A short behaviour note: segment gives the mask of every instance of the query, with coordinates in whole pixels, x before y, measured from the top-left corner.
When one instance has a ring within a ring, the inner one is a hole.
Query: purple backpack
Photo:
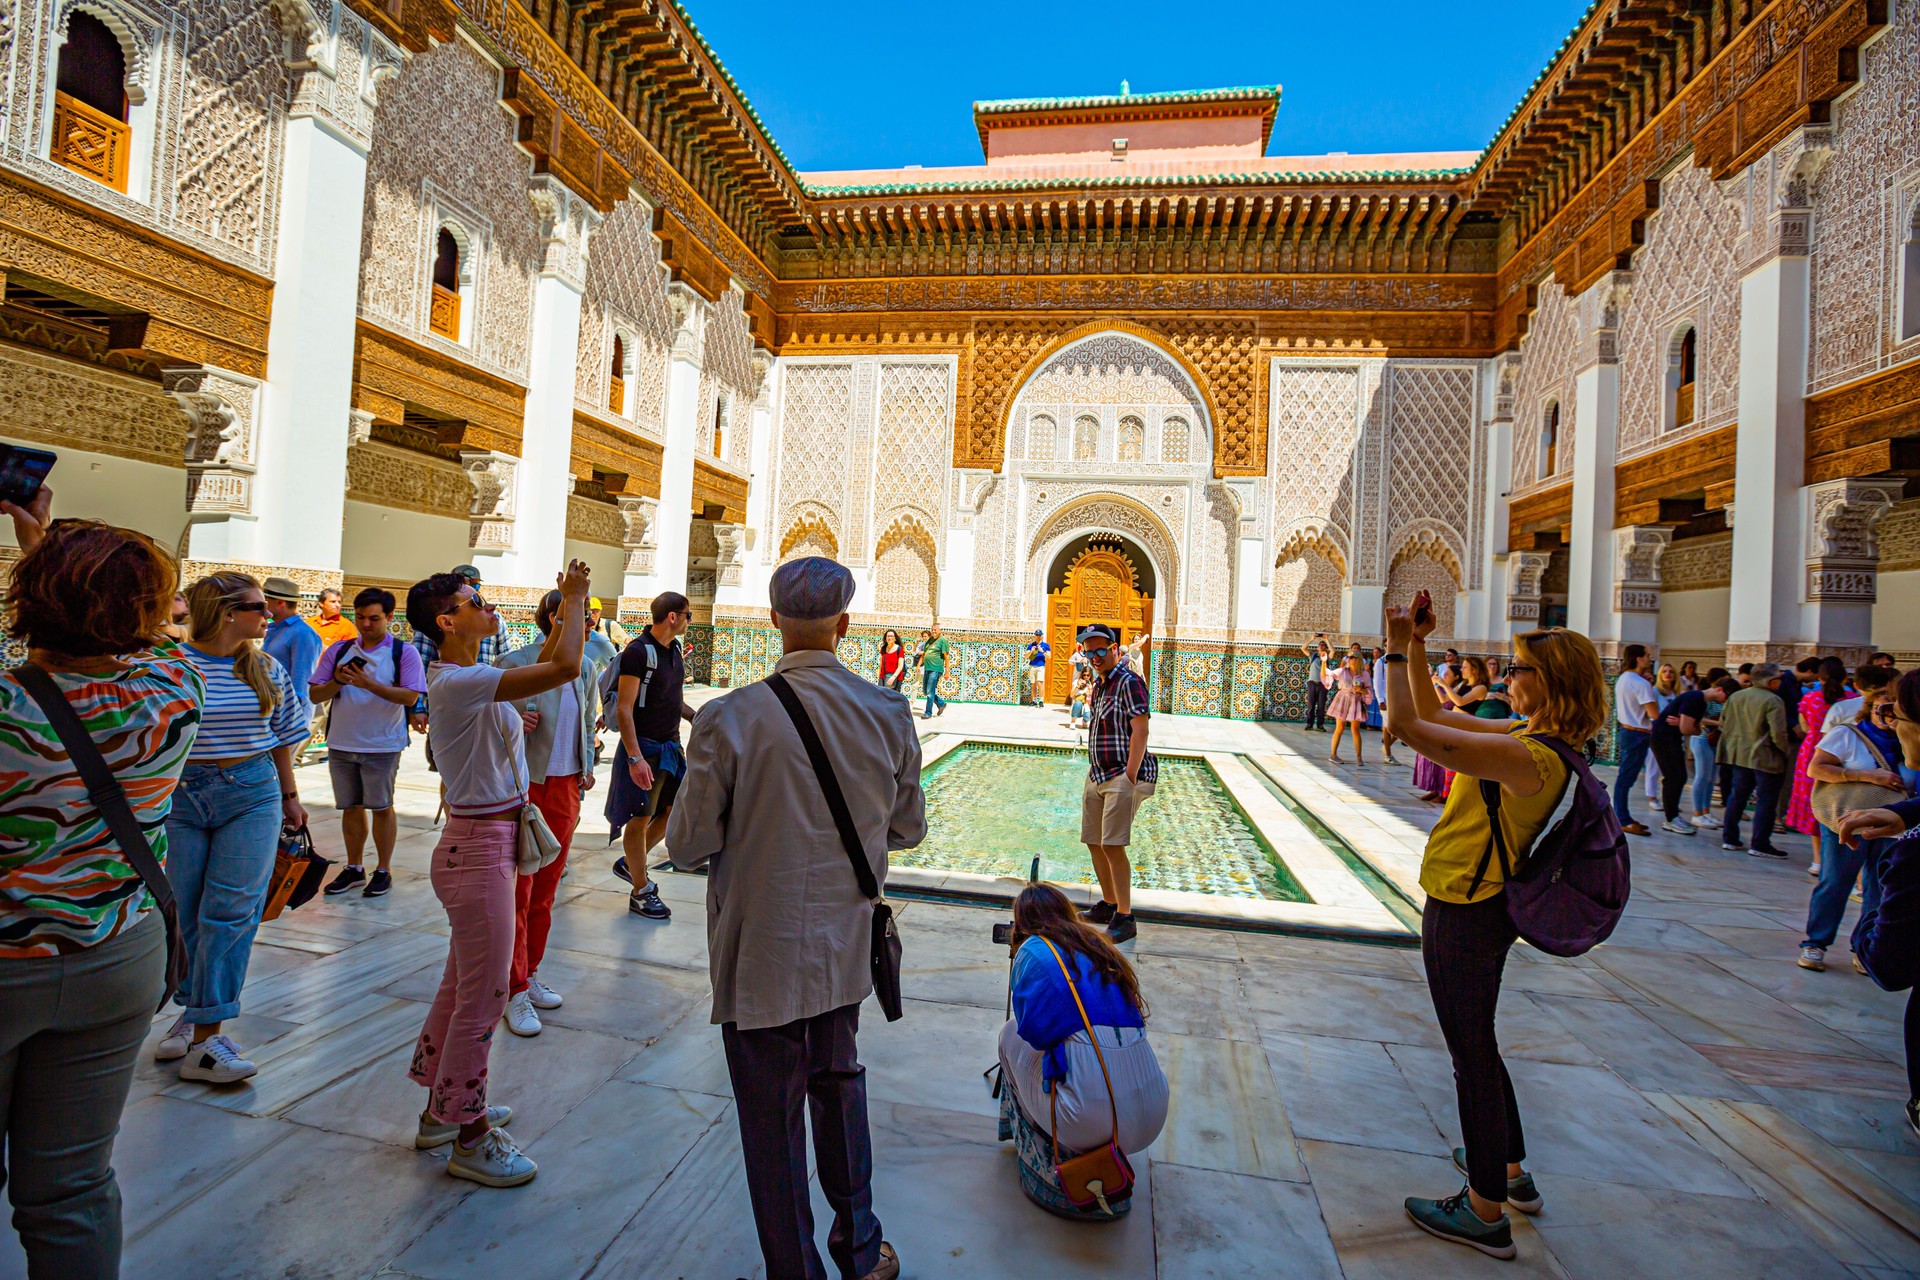
[[[1570,771],[1571,809],[1515,863],[1499,819],[1501,788],[1496,782],[1480,780],[1492,835],[1467,894],[1470,901],[1486,875],[1491,857],[1498,856],[1504,880],[1508,912],[1521,938],[1542,951],[1561,957],[1580,956],[1608,938],[1621,918],[1631,890],[1628,843],[1605,788],[1582,755],[1555,737],[1532,735],[1559,755]]]

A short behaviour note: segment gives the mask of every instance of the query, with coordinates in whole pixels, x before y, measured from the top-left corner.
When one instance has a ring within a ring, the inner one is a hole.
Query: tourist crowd
[[[116,1276],[121,1216],[111,1157],[115,1128],[157,1006],[177,1011],[153,1051],[185,1080],[230,1086],[260,1070],[226,1028],[239,1016],[253,939],[279,880],[309,847],[297,763],[322,742],[346,860],[324,891],[378,899],[393,889],[397,774],[412,731],[424,729],[445,815],[427,875],[447,918],[448,955],[407,1072],[425,1091],[414,1144],[449,1149],[448,1173],[493,1188],[536,1177],[488,1083],[495,1026],[533,1037],[565,995],[539,978],[556,897],[608,729],[618,735],[604,808],[634,916],[669,918],[648,861],[663,844],[675,868],[706,871],[712,1013],[731,1078],[752,1214],[769,1277],[825,1277],[812,1226],[806,1120],[819,1189],[834,1215],[826,1249],[842,1277],[893,1280],[901,1266],[872,1205],[873,1159],[858,1038],[863,1001],[899,1017],[900,936],[883,893],[890,852],[919,844],[927,826],[909,678],[919,671],[922,720],[943,714],[953,647],[931,624],[912,647],[888,630],[872,678],[840,663],[854,577],[831,559],[795,559],[773,573],[769,598],[783,653],[770,676],[692,709],[685,698],[687,598],[662,592],[637,636],[602,618],[584,563],[569,562],[534,611],[539,637],[517,646],[470,564],[392,592],[323,593],[307,618],[297,583],[220,571],[177,591],[178,564],[148,537],[93,521],[53,521],[46,488],[28,509],[5,505],[22,552],[8,585],[6,625],[30,656],[0,684],[0,1111],[13,1219],[35,1276]],[[1422,796],[1442,806],[1421,862],[1423,966],[1457,1086],[1461,1192],[1405,1202],[1419,1228],[1500,1258],[1516,1252],[1507,1211],[1540,1212],[1519,1107],[1494,1034],[1502,971],[1516,940],[1570,956],[1604,941],[1626,900],[1626,837],[1651,834],[1631,810],[1643,774],[1671,835],[1693,836],[1721,805],[1721,849],[1781,860],[1783,831],[1808,837],[1815,878],[1797,963],[1820,970],[1858,887],[1852,966],[1894,992],[1920,979],[1920,801],[1920,670],[1901,675],[1883,653],[1850,670],[1835,657],[1726,669],[1656,666],[1642,645],[1626,645],[1611,693],[1593,643],[1560,627],[1517,635],[1510,658],[1427,652],[1435,618],[1423,598],[1388,610],[1386,645],[1337,653],[1324,636],[1308,644],[1307,727],[1362,748],[1365,727],[1413,748]],[[1063,658],[1035,631],[1022,694],[1043,705],[1054,662],[1089,751],[1080,824],[1100,896],[1082,911],[1056,885],[1030,883],[1013,902],[1008,1003],[994,1088],[1026,1196],[1063,1218],[1109,1220],[1131,1209],[1132,1163],[1167,1122],[1170,1089],[1148,1036],[1149,998],[1122,944],[1133,938],[1131,828],[1157,782],[1145,671],[1149,639],[1092,624]],[[1920,1012],[1908,1000],[1909,1122],[1920,1133]],[[1610,733],[1620,765],[1610,796],[1588,767],[1587,744]]]

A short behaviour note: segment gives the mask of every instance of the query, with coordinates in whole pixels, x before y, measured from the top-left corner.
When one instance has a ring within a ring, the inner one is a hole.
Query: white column
[[[487,581],[525,587],[548,587],[564,566],[568,498],[572,490],[571,447],[579,329],[588,242],[601,217],[560,181],[547,175],[533,180],[529,191],[539,218],[544,260],[535,285],[528,386],[521,449],[514,481],[513,531],[506,545],[473,545],[474,562]]]
[[[667,287],[675,325],[666,396],[660,496],[655,514],[653,564],[650,574],[628,574],[622,594],[648,598],[666,591],[686,592],[698,409],[706,306],[688,286],[676,282]]]
[[[1354,585],[1343,588],[1340,627],[1342,632],[1349,635],[1383,635],[1385,596],[1385,585]]]
[[[1265,496],[1263,483],[1258,477],[1233,477],[1222,482],[1234,499],[1239,514],[1235,563],[1235,580],[1229,625],[1235,629],[1267,630],[1271,625],[1272,606],[1271,569],[1266,539],[1263,535],[1259,518]]]
[[[730,584],[724,576],[717,587],[715,607],[757,608],[767,606],[771,555],[778,550],[769,545],[768,500],[773,481],[769,465],[774,380],[778,373],[776,360],[767,352],[756,350],[752,358],[752,399],[748,418],[750,437],[745,529],[740,552],[737,580]]]
[[[1792,655],[1807,638],[1802,621],[1807,556],[1804,552],[1805,406],[1810,316],[1809,250],[1812,184],[1826,156],[1829,139],[1823,125],[1802,128],[1728,184],[1742,201],[1745,223],[1742,255],[1752,266],[1741,280],[1741,320],[1733,541],[1727,653],[1730,661],[1760,661]]]
[[[1568,626],[1598,643],[1620,640],[1614,605],[1614,556],[1615,462],[1618,435],[1619,377],[1617,358],[1617,328],[1631,285],[1631,273],[1616,271],[1608,274],[1581,294],[1575,305],[1580,323],[1581,362],[1575,376],[1574,455],[1572,496]]]
[[[973,598],[976,546],[975,521],[988,496],[999,482],[1000,477],[992,471],[965,469],[954,472],[955,507],[947,532],[946,563],[940,579],[938,608],[942,621],[962,625],[974,614]]]
[[[1509,635],[1506,614],[1506,555],[1508,551],[1508,494],[1513,484],[1510,473],[1513,432],[1513,386],[1518,374],[1518,355],[1508,354],[1488,363],[1480,380],[1483,391],[1485,451],[1484,488],[1480,496],[1484,522],[1479,573],[1483,588],[1466,593],[1468,625],[1463,635],[1502,644]]]

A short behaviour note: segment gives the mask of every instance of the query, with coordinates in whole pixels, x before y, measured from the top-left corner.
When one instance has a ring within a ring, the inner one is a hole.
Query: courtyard
[[[1452,1079],[1413,947],[1145,921],[1131,952],[1152,1010],[1148,1029],[1172,1088],[1167,1130],[1135,1163],[1141,1182],[1131,1216],[1107,1226],[1058,1222],[1023,1200],[984,1080],[1005,1006],[1006,955],[988,937],[1001,912],[916,898],[901,900],[907,1016],[890,1026],[870,1006],[861,1044],[871,1095],[877,1210],[911,1277],[1369,1277],[1490,1275],[1880,1278],[1920,1272],[1920,1142],[1904,1127],[1903,998],[1880,991],[1841,962],[1817,975],[1792,965],[1809,888],[1803,840],[1788,865],[1761,865],[1706,838],[1636,838],[1634,900],[1611,942],[1572,962],[1517,947],[1508,965],[1499,1023],[1546,1209],[1515,1224],[1520,1258],[1509,1265],[1426,1238],[1404,1218],[1403,1196],[1447,1194],[1461,1182],[1446,1156],[1458,1139]],[[660,874],[674,918],[663,926],[628,916],[593,793],[560,896],[543,976],[567,996],[537,1039],[497,1035],[490,1092],[517,1112],[510,1129],[542,1168],[524,1189],[488,1192],[444,1176],[445,1155],[411,1148],[420,1095],[404,1068],[447,951],[445,917],[425,879],[437,785],[415,747],[403,765],[395,891],[385,899],[322,898],[261,928],[234,1037],[261,1066],[256,1079],[226,1090],[182,1082],[144,1053],[118,1141],[129,1277],[574,1277],[708,1280],[761,1275],[717,1028],[709,1026],[702,879]],[[1415,799],[1407,765],[1341,765],[1325,763],[1326,739],[1290,725],[1156,715],[1155,750],[1229,753],[1257,761],[1393,884],[1406,884],[1436,811]],[[1072,743],[1060,712],[959,703],[922,733]],[[300,772],[325,854],[341,849],[322,766]],[[0,1278],[25,1275],[16,1241],[0,1237]]]

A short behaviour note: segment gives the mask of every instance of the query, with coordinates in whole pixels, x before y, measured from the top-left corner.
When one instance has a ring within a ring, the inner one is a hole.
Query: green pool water
[[[1088,770],[1084,751],[985,743],[964,743],[934,763],[922,775],[927,797],[928,835],[920,847],[892,854],[893,866],[1025,877],[1033,856],[1040,855],[1043,878],[1063,882],[1096,883],[1086,848],[1079,842],[1082,793]],[[1261,838],[1205,760],[1161,756],[1157,789],[1136,814],[1130,851],[1135,888],[1179,890],[1234,897],[1303,902],[1310,900],[1268,843]]]

